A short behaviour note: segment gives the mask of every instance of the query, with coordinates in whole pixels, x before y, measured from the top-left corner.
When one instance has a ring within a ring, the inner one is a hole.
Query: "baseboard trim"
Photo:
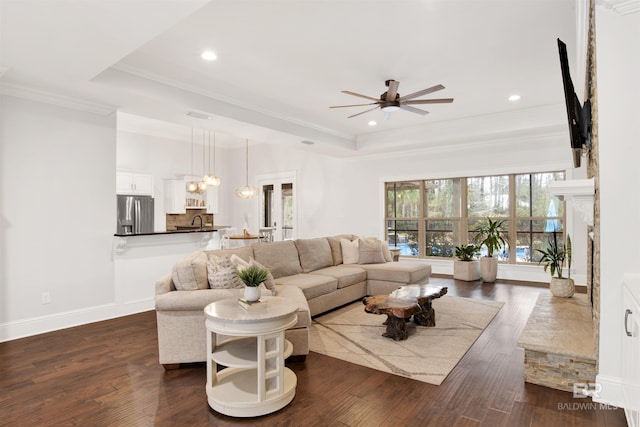
[[[56,313],[50,315],[34,317],[4,323],[0,324],[0,342],[4,342],[58,330],[95,322],[111,319],[154,309],[154,298],[146,298],[127,302],[120,304],[115,303]]]
[[[594,396],[592,400],[596,402],[605,404],[621,408],[624,408],[624,401],[623,380],[622,378],[599,374],[596,377],[596,383],[602,386],[602,389],[598,396]]]

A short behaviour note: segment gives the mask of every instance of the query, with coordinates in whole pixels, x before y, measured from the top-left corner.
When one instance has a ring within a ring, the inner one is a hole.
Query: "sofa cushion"
[[[301,289],[296,286],[277,285],[276,288],[278,296],[281,297],[298,305],[297,315],[298,319],[296,324],[291,328],[309,327],[311,323],[311,319],[309,307],[306,299]]]
[[[354,240],[354,236],[350,234],[344,234],[329,237],[326,238],[330,246],[333,260],[333,265],[338,265],[343,264],[343,259],[341,243],[341,239],[345,239],[350,241]]]
[[[296,286],[301,289],[304,295],[307,300],[323,295],[331,293],[337,289],[337,279],[332,277],[313,274],[298,274],[290,276],[276,278],[276,285],[291,285]]]
[[[384,263],[386,262],[382,252],[382,242],[375,238],[359,238],[359,244],[358,249],[359,253],[358,264],[373,264]]]
[[[358,266],[344,265],[340,265],[338,266],[332,266],[311,272],[310,274],[317,274],[336,278],[338,281],[337,287],[342,288],[367,281],[367,272]]]
[[[312,271],[331,266],[333,265],[333,261],[330,244],[326,238],[315,238],[313,239],[299,239],[294,242],[298,252],[300,264],[304,273],[308,273]]]
[[[290,276],[302,273],[302,268],[298,257],[298,253],[294,241],[281,241],[269,243],[253,245],[254,258],[272,273],[275,279],[285,276]]]
[[[207,257],[203,252],[200,251],[189,254],[175,263],[172,269],[172,279],[176,290],[182,290],[189,291],[208,288],[207,271],[206,267]]]
[[[367,280],[377,280],[395,282],[399,282],[407,284],[420,282],[431,274],[431,266],[425,262],[415,261],[401,261],[392,263],[376,264],[366,264],[359,266],[367,271]]]
[[[341,244],[343,260],[343,264],[347,265],[348,264],[357,264],[359,260],[359,240],[357,239],[350,241],[346,239],[341,239]]]
[[[209,255],[207,258],[207,272],[209,287],[213,289],[230,289],[243,287],[243,283],[238,275],[236,265],[231,260],[229,256],[223,256]]]
[[[190,292],[170,292],[155,296],[155,309],[158,311],[202,311],[208,304],[222,299],[231,298],[241,298],[244,294],[244,288],[236,288],[232,289],[207,289]],[[263,286],[260,286],[261,296],[268,296],[273,293]]]

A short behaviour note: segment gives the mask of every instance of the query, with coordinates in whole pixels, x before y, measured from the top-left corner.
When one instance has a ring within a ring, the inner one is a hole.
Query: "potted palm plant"
[[[468,244],[466,245],[461,245],[454,248],[456,260],[454,260],[454,272],[453,277],[458,280],[471,281],[479,280],[481,276],[480,269],[480,261],[474,258],[481,248],[473,244]]]
[[[251,265],[241,270],[237,270],[237,275],[245,285],[244,295],[246,300],[250,302],[258,301],[260,294],[260,290],[259,288],[260,284],[267,280],[269,272],[265,269],[255,265]]]
[[[476,234],[475,241],[480,247],[486,246],[487,250],[487,255],[481,258],[481,276],[484,282],[495,282],[497,275],[497,258],[493,258],[493,254],[503,248],[506,244],[502,234],[502,227],[505,220],[493,220],[487,216],[486,221],[478,224],[475,230]]]
[[[548,245],[546,249],[536,249],[542,256],[538,264],[544,265],[544,271],[549,270],[551,275],[550,290],[553,296],[567,298],[572,297],[575,291],[575,285],[573,280],[570,276],[572,257],[572,249],[571,238],[567,234],[567,243],[565,247],[558,242],[556,229],[548,240]],[[565,260],[567,261],[567,278],[563,274],[563,268]]]

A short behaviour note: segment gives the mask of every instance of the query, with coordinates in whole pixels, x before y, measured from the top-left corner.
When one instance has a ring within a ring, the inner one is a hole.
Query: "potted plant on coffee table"
[[[488,252],[486,256],[481,257],[481,276],[484,282],[495,282],[497,275],[497,258],[493,258],[493,254],[503,248],[506,244],[502,234],[502,228],[504,221],[499,219],[493,220],[487,216],[486,221],[479,223],[475,229],[476,233],[475,242],[481,247],[486,246]]]
[[[265,269],[254,265],[251,265],[243,269],[237,271],[237,274],[245,285],[244,296],[247,301],[252,302],[258,301],[260,296],[260,290],[259,288],[260,284],[267,280],[269,272]]]
[[[553,235],[549,237],[547,249],[536,249],[542,256],[538,264],[544,265],[544,271],[549,270],[551,275],[550,290],[553,296],[567,298],[572,297],[575,291],[575,285],[573,279],[570,278],[570,273],[572,257],[572,246],[570,237],[568,234],[566,247],[563,247],[562,243],[558,241],[556,230],[553,230]],[[563,277],[563,269],[565,258],[567,262],[567,277]]]
[[[481,279],[480,266],[480,261],[474,258],[481,248],[473,244],[468,244],[454,247],[455,252],[454,252],[456,259],[454,261],[454,272],[453,277],[456,279],[466,281],[473,281]]]

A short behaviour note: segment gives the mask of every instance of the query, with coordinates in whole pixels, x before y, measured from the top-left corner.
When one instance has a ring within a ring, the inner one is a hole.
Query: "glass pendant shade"
[[[235,193],[237,197],[245,199],[255,198],[258,194],[258,189],[249,185],[248,174],[248,138],[246,141],[245,155],[246,163],[245,161],[246,171],[246,185],[236,189]]]
[[[207,174],[203,179],[203,180],[208,187],[215,187],[220,186],[221,182],[220,178],[214,175],[210,174]]]
[[[240,198],[247,199],[253,198],[257,196],[258,192],[257,188],[250,186],[243,186],[238,188],[237,188],[235,192],[236,196]]]
[[[215,131],[214,134],[214,143],[213,147],[214,153],[213,168],[213,172],[211,172],[211,134],[210,131],[208,135],[209,151],[209,169],[208,167],[209,173],[203,176],[203,181],[207,187],[217,187],[221,184],[221,180],[215,173],[215,150],[216,142]]]
[[[187,181],[186,188],[187,192],[195,193],[199,191],[199,189],[198,182],[193,181],[189,181],[188,183]]]
[[[206,191],[207,187],[207,185],[205,181],[204,180],[199,182],[198,181],[197,186],[198,192],[202,192]]]

